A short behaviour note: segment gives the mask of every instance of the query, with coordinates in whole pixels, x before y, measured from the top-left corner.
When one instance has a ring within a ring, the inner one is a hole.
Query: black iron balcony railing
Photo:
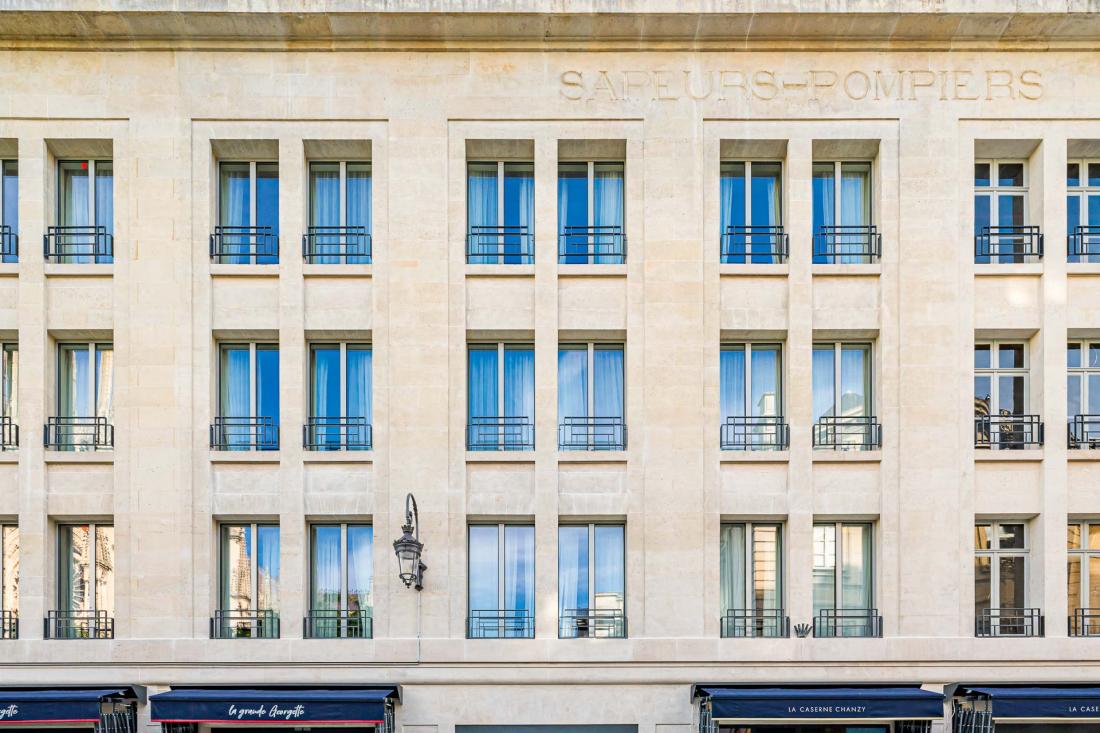
[[[466,260],[468,264],[532,264],[534,255],[533,242],[533,234],[527,225],[501,226],[471,225],[467,235]]]
[[[981,449],[1018,450],[1042,447],[1044,439],[1044,425],[1038,415],[975,415],[975,448]]]
[[[790,443],[789,426],[782,416],[756,416],[752,417],[728,416],[720,428],[720,446],[722,450],[782,450],[788,448]]]
[[[372,426],[365,417],[322,417],[310,416],[303,428],[303,446],[305,450],[315,451],[360,450],[372,450]]]
[[[92,416],[58,416],[47,418],[43,436],[44,447],[48,449],[67,451],[96,450],[112,450],[114,445],[114,426],[108,422],[108,417]]]
[[[623,418],[619,417],[564,417],[559,425],[559,450],[585,450],[589,451],[612,450],[625,450],[627,433]]]
[[[1067,235],[1067,255],[1071,262],[1083,257],[1100,257],[1100,226],[1078,226]]]
[[[529,610],[505,609],[479,609],[470,611],[467,620],[467,638],[471,639],[508,638],[534,638],[535,623],[533,612]]]
[[[371,235],[366,226],[309,226],[302,238],[302,248],[304,261],[308,264],[370,264],[372,249]]]
[[[1072,417],[1068,422],[1068,448],[1073,449],[1093,449],[1100,448],[1100,415],[1094,414],[1080,414]]]
[[[209,239],[209,254],[212,262],[223,264],[278,264],[279,238],[271,226],[216,226]]]
[[[1012,226],[983,226],[974,234],[975,262],[983,264],[988,263],[1023,263],[1043,258],[1044,237],[1039,227],[1034,225],[1014,225]]]
[[[467,451],[528,451],[534,449],[534,424],[529,417],[510,417],[472,416],[466,428],[466,439]]]
[[[311,609],[303,620],[303,636],[307,639],[332,639],[353,638],[370,639],[373,634],[373,621],[372,616],[365,612],[333,609]]]
[[[17,449],[19,445],[19,428],[11,416],[0,416],[0,451]]]
[[[113,260],[113,236],[102,224],[88,226],[49,226],[43,237],[43,252],[45,260],[66,263],[108,264]]]
[[[721,619],[721,638],[788,638],[790,634],[790,621],[783,608],[775,609],[728,609]]]
[[[819,226],[814,234],[813,241],[813,262],[821,264],[864,264],[873,263],[881,257],[881,234],[877,229],[877,225],[847,225]]]
[[[626,237],[621,225],[601,225],[599,226],[564,226],[559,236],[559,263],[564,264],[624,264],[626,257]]]
[[[277,450],[279,446],[279,428],[273,417],[265,416],[250,417],[218,416],[210,427],[210,449],[215,450],[237,450],[241,451],[254,450]]]
[[[620,609],[566,609],[559,618],[559,638],[565,639],[580,638],[627,638],[627,626],[625,612]]]
[[[882,447],[882,427],[875,416],[822,416],[813,427],[813,448],[840,450],[874,450]]]
[[[856,638],[878,638],[882,636],[883,619],[876,608],[864,609],[821,609],[813,621],[813,637],[818,638],[833,638],[837,637]]]
[[[210,639],[277,639],[280,635],[280,618],[275,610],[215,610],[213,616],[210,620]]]
[[[18,262],[18,245],[19,241],[18,234],[8,225],[0,225],[0,262]]]
[[[1040,608],[997,608],[995,609],[981,609],[975,619],[975,636],[980,637],[1009,636],[1032,637],[1044,637],[1045,627],[1044,618]]]
[[[6,610],[0,612],[0,640],[11,640],[18,639],[19,624],[18,623],[18,615],[16,611]]]
[[[727,226],[722,236],[720,260],[722,264],[772,264],[786,262],[789,254],[789,237],[782,226]]]
[[[1069,618],[1069,636],[1073,637],[1100,636],[1100,608],[1077,608],[1072,610],[1071,616]]]
[[[114,618],[105,610],[79,611],[49,610],[44,621],[44,639],[114,639]]]

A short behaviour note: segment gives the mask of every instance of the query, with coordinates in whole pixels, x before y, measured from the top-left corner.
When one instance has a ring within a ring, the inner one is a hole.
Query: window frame
[[[622,554],[623,558],[622,573],[623,582],[622,593],[622,612],[625,616],[627,575],[626,571],[627,557],[627,542],[626,523],[619,521],[596,521],[592,522],[576,521],[559,521],[558,527],[559,531],[558,536],[560,541],[560,532],[563,527],[587,527],[588,557],[588,586],[589,612],[595,611],[596,583],[596,543],[595,536],[597,527],[610,527],[622,529]],[[558,562],[558,588],[561,588],[561,566]]]
[[[19,350],[17,341],[0,341],[0,417],[7,417],[15,421],[18,417],[18,404]],[[12,354],[11,360],[12,368],[8,367],[9,361],[7,357],[8,353]],[[9,394],[11,399],[5,399],[5,394]]]
[[[1076,561],[1078,565],[1079,588],[1078,593],[1078,605],[1075,609],[1071,604],[1068,609],[1071,616],[1078,610],[1093,608],[1087,604],[1093,590],[1091,586],[1090,559],[1095,558],[1100,559],[1100,548],[1089,548],[1090,526],[1100,527],[1100,521],[1087,519],[1071,520],[1067,522],[1067,549],[1068,561]],[[1079,546],[1075,548],[1069,546],[1068,537],[1068,529],[1075,526],[1079,529]],[[1069,574],[1067,565],[1067,605],[1069,601]]]
[[[374,187],[373,164],[371,160],[344,160],[310,159],[307,165],[307,227],[322,226],[313,223],[314,219],[314,210],[313,169],[315,165],[339,165],[339,171],[339,227],[358,226],[365,226],[368,235],[372,234],[373,228],[373,203]],[[370,211],[371,215],[366,223],[362,225],[348,225],[347,220],[347,169],[349,165],[364,165],[368,167],[369,177],[371,181],[370,197],[371,201]],[[255,181],[253,177],[250,188],[254,191]],[[273,161],[258,161],[262,163]]]
[[[349,351],[371,351],[372,373],[373,378],[373,344],[368,341],[331,341],[321,340],[309,342],[307,347],[309,358],[309,379],[307,399],[307,417],[317,417],[313,402],[317,384],[316,379],[316,372],[315,349],[337,347],[339,351],[339,371],[338,380],[341,405],[339,417],[344,418],[350,418],[348,406],[347,356]],[[371,413],[368,417],[368,425],[373,421],[373,407],[372,380],[368,380],[366,388],[371,395]],[[254,356],[250,352],[250,360]]]
[[[505,352],[510,349],[535,351],[534,343],[525,341],[472,341],[467,343],[466,376],[466,400],[467,424],[475,417],[516,418],[527,418],[534,425],[535,415],[504,415],[506,401],[505,396],[506,379],[505,368]],[[471,389],[469,363],[470,351],[496,351],[497,385],[496,396],[497,414],[490,416],[475,416],[470,414],[471,398]],[[534,386],[538,381],[532,381]]]
[[[1024,575],[1022,582],[1024,593],[1024,602],[1022,608],[1028,608],[1031,601],[1031,564],[1030,560],[1031,542],[1031,531],[1027,520],[1009,519],[1007,520],[977,520],[974,524],[975,540],[973,549],[975,562],[974,568],[975,598],[975,617],[978,613],[978,601],[976,596],[977,574],[977,559],[983,557],[990,558],[990,598],[989,609],[996,610],[1007,608],[1001,603],[1000,592],[1000,558],[1019,557],[1023,559]],[[1021,526],[1023,530],[1023,548],[1000,548],[1000,527],[1011,525]],[[979,527],[989,527],[990,549],[981,549],[977,548],[977,531]]]
[[[314,560],[316,536],[314,530],[320,527],[338,527],[340,532],[339,574],[341,587],[337,611],[348,612],[349,565],[348,561],[349,553],[348,539],[349,529],[370,527],[372,534],[372,561],[374,540],[373,523],[368,521],[313,521],[308,524],[309,547],[308,562],[309,569],[308,578],[309,588],[307,610],[307,614],[319,609],[313,607],[315,601],[316,589],[315,585],[317,568]],[[373,617],[374,569],[372,564],[371,571],[371,615]]]
[[[58,341],[55,345],[56,362],[54,398],[55,414],[60,417],[99,417],[99,392],[97,382],[99,369],[96,360],[101,348],[113,352],[113,339],[104,341]],[[86,345],[89,359],[88,382],[87,388],[92,402],[92,415],[61,415],[62,373],[65,361],[61,356],[65,347]],[[108,377],[110,381],[111,392],[113,392],[113,357]],[[105,416],[109,423],[113,415],[113,398],[111,408]]]
[[[744,182],[745,193],[744,197],[745,227],[766,226],[784,227],[784,196],[786,169],[781,159],[749,157],[745,158],[729,159],[724,158],[720,160],[719,182],[723,178],[738,178],[738,176],[726,174],[726,167],[741,164],[745,166],[743,176],[739,176]],[[777,214],[775,223],[755,224],[752,219],[752,168],[753,164],[774,165],[779,167],[779,174],[778,179],[779,187],[777,192],[778,198]],[[720,223],[726,219],[728,212],[720,211]],[[725,235],[725,225],[720,234]]]
[[[785,544],[786,538],[784,528],[785,522],[778,520],[764,520],[760,521],[748,520],[723,520],[720,524],[720,532],[722,527],[736,525],[744,527],[744,538],[745,544],[743,556],[746,564],[744,569],[745,583],[744,591],[745,609],[720,609],[720,616],[732,610],[743,610],[751,616],[766,610],[786,610],[786,562],[787,556]],[[758,527],[766,527],[775,528],[777,532],[777,545],[780,555],[779,560],[776,564],[776,596],[778,604],[774,609],[757,608],[755,593],[756,565],[754,531]],[[722,595],[721,590],[719,594],[720,600]]]
[[[721,352],[742,350],[745,355],[744,390],[742,397],[745,415],[719,415],[722,421],[729,417],[772,417],[781,418],[786,415],[785,406],[785,376],[784,345],[782,341],[723,341],[720,345],[720,363],[721,361]],[[774,415],[753,415],[751,406],[752,386],[752,351],[754,347],[775,347],[778,353],[777,390],[776,411]],[[720,369],[719,378],[719,407],[721,411],[721,403],[725,388],[722,382],[722,374]]]
[[[593,158],[585,160],[558,160],[558,178],[560,182],[560,173],[562,164],[570,164],[575,165],[583,163],[587,166],[586,190],[587,198],[587,222],[586,226],[590,229],[595,226],[595,195],[594,191],[595,171],[595,166],[599,164],[612,164],[622,166],[622,182],[621,221],[619,225],[625,235],[627,218],[626,159],[615,159]],[[564,222],[559,221],[557,224],[559,235],[564,231]],[[557,195],[560,199],[560,183]],[[560,200],[556,204],[560,211]]]
[[[869,597],[870,603],[867,610],[876,608],[878,586],[877,581],[877,543],[876,522],[871,520],[820,520],[814,519],[812,529],[830,526],[834,528],[833,581],[833,604],[830,610],[865,610],[863,609],[850,609],[842,605],[843,591],[843,574],[842,569],[847,556],[844,549],[843,532],[844,527],[863,527],[870,538],[869,568],[868,577],[870,582]],[[811,570],[811,603],[812,601],[812,568]],[[815,609],[814,616],[819,613]]]
[[[990,222],[988,226],[994,227],[999,226],[1000,198],[1004,196],[1022,196],[1022,202],[1023,220],[1020,225],[1027,226],[1030,222],[1029,208],[1030,202],[1030,172],[1027,158],[974,158],[974,166],[985,164],[990,166],[989,186],[978,186],[976,180],[976,170],[972,179],[972,187],[975,200],[979,195],[986,194],[990,195]],[[999,184],[999,169],[1002,164],[1020,164],[1022,169],[1022,177],[1023,181],[1021,186],[1004,186]],[[975,212],[975,227],[977,224],[977,217]]]
[[[466,562],[467,581],[466,585],[467,607],[467,615],[476,610],[517,611],[505,607],[506,583],[506,528],[511,527],[532,528],[531,545],[532,573],[537,580],[537,558],[535,551],[537,543],[534,535],[535,523],[523,521],[510,521],[496,522],[487,521],[467,523]],[[470,591],[473,575],[471,565],[471,555],[470,548],[471,534],[470,530],[475,527],[495,527],[497,531],[497,556],[496,560],[497,582],[497,609],[474,609],[471,605]],[[534,585],[531,589],[532,599],[537,603],[536,592],[538,588]],[[536,607],[529,608],[533,620]]]
[[[1030,345],[1027,339],[976,339],[974,345],[976,354],[978,346],[989,346],[990,360],[990,367],[976,367],[976,361],[973,370],[973,377],[975,381],[982,376],[988,376],[990,380],[990,417],[1000,417],[998,379],[1003,376],[1023,376],[1023,394],[1024,410],[1019,415],[1031,415],[1030,368]],[[999,367],[998,355],[1001,347],[1008,345],[1022,345],[1023,361],[1023,367]],[[974,417],[980,417],[976,411]]]
[[[595,405],[595,351],[600,350],[622,350],[623,369],[622,390],[621,399],[623,406],[623,414],[622,419],[625,425],[627,406],[626,400],[627,388],[627,368],[625,348],[625,342],[609,342],[593,341],[583,342],[567,341],[558,344],[559,359],[562,350],[574,350],[579,351],[583,349],[587,351],[586,378],[587,402],[586,409],[587,413],[583,418],[606,417],[594,415]],[[559,425],[563,417],[582,417],[558,415]]]
[[[18,163],[18,158],[0,158],[0,225],[10,226],[14,234],[18,234],[18,182],[19,178]],[[6,195],[7,187],[3,185],[3,179],[7,177],[7,168],[9,164],[14,165],[15,171],[14,176],[17,182],[16,187],[15,201],[16,223],[14,224],[6,220],[5,213],[8,209],[9,202]]]
[[[18,613],[19,607],[19,583],[20,557],[22,548],[18,522],[0,521],[0,613],[7,612]],[[14,607],[9,608],[5,603],[5,583],[9,577],[10,572],[14,578]],[[5,562],[6,555],[5,544],[9,531],[14,533],[14,543],[13,568]],[[0,638],[4,638],[5,626],[0,618]]]
[[[222,217],[224,205],[222,194],[222,166],[227,165],[234,165],[249,164],[249,223],[240,226],[257,227],[259,204],[257,193],[257,165],[274,165],[277,179],[280,173],[278,159],[253,159],[249,160],[231,159],[217,160],[217,187],[215,219],[219,226],[228,226],[222,223]],[[341,190],[341,201],[343,205],[344,192]],[[253,260],[258,256],[254,254],[250,256]]]
[[[1067,339],[1067,395],[1069,391],[1068,380],[1073,377],[1077,377],[1079,381],[1078,390],[1078,411],[1075,415],[1067,410],[1069,420],[1079,415],[1089,415],[1088,409],[1089,401],[1089,377],[1094,376],[1100,378],[1100,366],[1089,366],[1089,347],[1094,345],[1100,350],[1100,339],[1083,339]],[[1078,366],[1070,366],[1068,362],[1069,350],[1073,347],[1077,347],[1080,357],[1080,362]]]
[[[877,208],[875,204],[875,159],[859,158],[846,159],[820,160],[815,158],[811,164],[811,185],[812,183],[812,167],[827,164],[833,167],[833,226],[842,226],[842,197],[840,193],[842,189],[842,169],[844,164],[866,164],[868,168],[868,180],[869,186],[867,196],[868,221],[864,226],[875,226],[876,222]]]
[[[215,415],[222,418],[233,417],[243,417],[253,419],[261,417],[257,412],[259,400],[258,390],[259,386],[257,371],[258,365],[256,353],[260,350],[273,350],[278,354],[281,345],[276,341],[239,341],[233,340],[218,343],[217,355],[218,359],[218,370],[216,399],[217,409]],[[222,357],[226,349],[237,348],[247,345],[249,349],[249,415],[222,415],[222,389],[226,376],[223,372],[222,365]],[[281,422],[277,414],[273,416],[276,426]]]
[[[279,543],[280,569],[282,552],[281,529],[279,521],[222,521],[217,524],[218,545],[217,558],[217,576],[218,580],[216,608],[223,611],[232,610],[223,607],[223,601],[228,600],[227,595],[226,558],[225,554],[227,541],[225,530],[230,527],[248,527],[250,531],[249,551],[250,573],[250,585],[249,590],[250,608],[242,610],[249,612],[273,611],[279,616],[281,609],[264,609],[258,607],[259,595],[259,561],[258,548],[260,527],[279,527]],[[281,571],[276,581],[280,585],[281,592]]]
[[[105,610],[100,606],[97,587],[100,577],[100,568],[97,537],[99,528],[114,527],[114,521],[96,521],[58,522],[55,529],[56,562],[54,563],[56,575],[56,601],[58,609],[72,611],[63,599],[66,590],[71,594],[71,586],[67,588],[63,587],[62,578],[66,575],[61,568],[64,560],[62,532],[75,527],[87,526],[90,540],[89,545],[88,564],[91,569],[91,580],[89,594],[89,601],[90,610],[94,612]],[[112,564],[109,569],[113,581],[116,567]],[[114,536],[112,536],[112,548],[114,544]],[[112,614],[117,609],[110,609]]]
[[[64,163],[82,163],[86,165],[89,176],[88,199],[87,210],[88,214],[89,226],[98,226],[97,191],[98,181],[100,174],[98,167],[100,163],[110,163],[112,168],[112,180],[114,175],[113,165],[114,161],[113,157],[101,158],[57,158],[55,167],[57,179],[54,219],[56,226],[76,226],[61,223],[64,209],[63,201],[64,189],[62,182],[64,178],[62,173]],[[112,181],[112,222],[105,226],[108,233],[113,233],[114,186]]]
[[[815,340],[811,343],[811,354],[820,347],[830,346],[833,351],[833,404],[831,416],[838,419],[844,416],[841,409],[842,389],[842,358],[845,347],[861,347],[866,346],[868,355],[866,380],[869,393],[863,396],[866,405],[865,414],[859,417],[875,417],[875,398],[876,394],[875,381],[877,372],[875,362],[876,354],[874,340]],[[815,422],[827,416],[813,416]],[[811,357],[811,392],[813,379]]]

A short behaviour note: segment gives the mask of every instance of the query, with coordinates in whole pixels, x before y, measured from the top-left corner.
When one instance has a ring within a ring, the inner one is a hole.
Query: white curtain
[[[340,163],[311,163],[310,168],[311,185],[310,198],[310,225],[318,227],[340,227]],[[340,234],[315,234],[315,249],[322,254],[313,258],[314,263],[336,263],[340,261]]]
[[[739,235],[727,235],[727,227],[745,225],[744,188],[745,163],[726,162],[721,164],[720,190],[721,228],[720,233],[724,250],[723,263],[744,263],[744,237]]]
[[[220,163],[220,186],[219,221],[222,226],[250,226],[251,219],[250,167],[248,163]],[[222,258],[226,263],[249,263],[247,238],[238,235],[226,237],[225,242],[226,250],[231,256]]]
[[[90,181],[91,173],[88,169],[86,161],[65,161],[60,163],[61,183],[61,208],[58,219],[61,226],[84,227],[91,224],[89,203]],[[90,249],[82,246],[87,240],[81,236],[68,236],[64,238],[62,251],[86,251]],[[76,254],[63,257],[61,261],[71,263],[87,263],[92,260],[87,254]]]
[[[593,176],[594,225],[598,227],[619,227],[618,231],[622,233],[624,196],[623,184],[624,180],[624,166],[620,163],[595,163]],[[622,251],[611,252],[618,249],[617,240],[609,237],[605,228],[604,233],[595,240],[600,245],[596,251],[600,253],[593,259],[597,263],[613,263],[621,261]]]
[[[720,610],[723,614],[730,610],[747,610],[745,595],[746,581],[745,575],[747,563],[745,553],[746,541],[744,524],[722,524],[720,532]]]
[[[369,235],[372,231],[372,181],[371,162],[350,163],[346,164],[346,226],[363,226]],[[370,262],[368,245],[366,241],[358,243],[358,248],[361,254],[348,257],[348,264],[364,264]]]
[[[505,347],[504,397],[505,401],[503,415],[507,417],[521,417],[534,421],[534,349],[526,347],[519,348]]]
[[[608,348],[596,347],[594,351],[594,409],[596,417],[623,417],[623,399],[624,395],[623,382],[623,349],[619,347]]]
[[[357,346],[348,346],[347,351],[347,371],[346,375],[347,391],[347,409],[349,417],[363,417],[369,426],[372,422],[372,351],[369,347]],[[366,436],[358,436],[362,439]]]
[[[745,404],[745,350],[743,346],[722,348],[720,355],[720,417],[724,423],[726,417],[740,417],[746,415]]]
[[[841,163],[841,172],[840,225],[864,226],[870,224],[870,163]],[[850,263],[867,261],[861,253],[866,239],[861,234],[847,237],[842,250],[847,252],[840,261]]]
[[[595,572],[593,605],[600,610],[624,610],[625,592],[625,547],[624,527],[620,525],[596,525],[593,530],[594,540],[594,550],[593,566]]]
[[[113,205],[113,163],[109,161],[96,161],[95,166],[95,222],[97,226],[102,226],[109,235],[113,233],[114,210]],[[96,256],[96,263],[109,263],[113,261],[113,255],[104,254]],[[103,249],[101,245],[98,249]]]
[[[372,615],[373,531],[372,525],[348,525],[347,530],[347,555],[348,559],[347,586],[348,611],[357,612],[368,618]]]
[[[340,574],[340,540],[341,530],[339,525],[312,525],[312,555],[311,559],[312,575],[312,597],[310,610],[334,610],[340,608],[341,579]]]
[[[340,350],[338,345],[317,345],[312,348],[313,368],[313,389],[311,411],[311,417],[338,417],[342,415],[339,391],[339,383],[340,367],[339,362]],[[349,378],[349,388],[351,383]]]
[[[475,227],[496,227],[500,225],[498,206],[498,165],[494,162],[473,162],[468,164],[468,223],[473,236],[471,253],[474,257],[473,262],[482,264],[499,262],[501,251],[501,240],[493,233],[478,233]]]
[[[841,607],[849,609],[867,609],[873,605],[872,594],[871,533],[869,525],[855,524],[842,525]]]
[[[559,527],[559,618],[572,611],[585,611],[589,608],[588,547],[588,525],[567,525]]]

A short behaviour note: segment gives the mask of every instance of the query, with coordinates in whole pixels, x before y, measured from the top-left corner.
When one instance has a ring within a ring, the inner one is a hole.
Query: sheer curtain
[[[752,378],[750,402],[749,407],[753,416],[776,416],[781,413],[780,394],[780,346],[759,344],[752,347]]]
[[[348,611],[360,614],[364,617],[372,617],[373,600],[372,596],[373,558],[373,529],[371,525],[348,525],[347,530],[347,555],[348,559],[347,586]]]
[[[60,417],[90,416],[94,414],[92,402],[92,397],[89,393],[89,350],[87,344],[64,344],[59,347],[59,400],[58,408]]]
[[[499,383],[497,346],[492,345],[483,347],[470,346],[468,354],[468,399],[469,423],[472,427],[471,434],[471,449],[476,450],[496,449],[496,442],[493,438],[496,434],[495,427],[485,426],[482,418],[496,418],[500,416],[498,407]]]
[[[278,612],[280,606],[279,601],[280,568],[279,527],[274,525],[262,525],[257,527],[257,593],[258,597],[257,610],[270,610]]]
[[[314,162],[310,164],[310,225],[316,227],[340,227],[340,163]],[[316,251],[324,254],[312,257],[314,263],[336,263],[340,261],[339,254],[340,235],[332,233],[315,233],[314,240]]]
[[[590,607],[589,592],[588,529],[587,525],[559,526],[559,619],[564,619],[567,613],[576,611],[584,613]]]
[[[625,593],[625,579],[624,528],[620,525],[596,525],[593,530],[595,544],[593,565],[595,570],[594,587],[595,596],[593,600],[595,609],[624,611]]]
[[[506,525],[505,530],[504,610],[534,613],[534,527],[527,525]],[[517,614],[517,621],[505,629],[508,636],[527,636],[531,629],[519,620],[521,614]]]
[[[813,416],[815,424],[823,417],[834,416],[836,407],[835,392],[835,349],[832,344],[813,346],[812,361]]]
[[[504,353],[504,416],[526,418],[533,422],[534,416],[534,349],[529,347],[506,347]]]
[[[814,615],[817,616],[820,611],[832,609],[836,607],[836,526],[832,524],[820,524],[813,527],[813,567],[812,574]]]
[[[593,380],[595,417],[623,417],[623,349],[619,347],[598,347],[594,348]]]
[[[723,347],[720,353],[720,418],[724,424],[726,417],[740,417],[746,415],[745,404],[745,350],[743,346]]]
[[[723,263],[744,263],[745,238],[741,235],[727,235],[727,227],[746,226],[744,202],[745,198],[744,186],[745,164],[740,162],[724,162],[721,164],[720,197],[721,233],[723,246]]]
[[[109,345],[96,345],[96,380],[95,415],[107,419],[108,423],[112,422],[113,416],[113,347]]]
[[[841,414],[845,416],[865,416],[870,414],[869,397],[870,365],[869,345],[843,345],[841,349]]]
[[[501,241],[494,232],[478,232],[477,227],[496,227],[500,224],[498,214],[498,166],[496,162],[470,162],[468,166],[468,223],[473,236],[471,253],[476,257],[473,262],[483,264],[500,263]]]
[[[339,390],[340,372],[340,350],[338,345],[314,345],[311,350],[313,363],[311,416],[329,418],[342,416]]]
[[[339,525],[312,525],[312,598],[310,610],[333,610],[340,608],[340,537],[341,531]]]
[[[835,226],[835,168],[833,162],[814,163],[812,169],[813,229],[815,240],[813,263],[825,263],[830,260],[824,253],[824,247],[817,239],[823,227]]]
[[[95,222],[97,226],[102,226],[108,234],[113,234],[114,209],[113,204],[113,163],[109,161],[97,161],[94,163],[95,169]],[[113,255],[96,255],[96,263],[109,263],[113,261]]]
[[[219,203],[219,222],[221,226],[247,227],[251,225],[250,163],[224,163],[219,164],[220,180]],[[226,247],[231,256],[223,258],[224,262],[240,264],[249,262],[247,239],[238,235],[227,237]]]
[[[90,179],[87,161],[63,161],[59,163],[60,179],[60,192],[58,222],[60,226],[75,227],[85,227],[91,224],[89,207]],[[63,251],[79,251],[86,248],[72,245],[82,244],[87,241],[82,237],[63,237]],[[89,263],[92,259],[86,254],[72,254],[62,257],[60,261],[71,263]]]
[[[370,162],[348,162],[346,166],[346,226],[364,227],[368,234],[372,233],[372,178]],[[347,263],[352,264],[370,263],[369,248],[367,241],[361,241],[355,250],[361,253],[347,258]]]
[[[16,160],[2,161],[2,172],[2,187],[0,187],[0,224],[10,227],[12,233],[19,234],[18,199],[18,165]],[[13,262],[17,260],[17,255],[3,255],[0,261],[5,262]]]
[[[526,262],[533,253],[530,248],[533,241],[534,227],[534,167],[532,163],[506,163],[504,167],[505,177],[504,204],[504,225],[521,227],[521,233],[525,232],[529,236],[523,237],[514,234],[504,237],[505,251],[505,263],[512,264]]]
[[[565,235],[569,228],[585,228],[589,226],[588,198],[588,163],[579,162],[563,162],[559,164],[558,207],[558,224],[559,234]],[[559,252],[564,263],[573,264],[588,262],[588,238],[582,234],[575,233],[565,237],[564,246],[559,245]]]
[[[558,406],[559,422],[564,423],[566,418],[588,416],[588,354],[585,346],[563,347],[559,349],[558,370]]]
[[[471,636],[497,636],[498,627],[487,622],[478,622],[478,614],[499,609],[501,605],[499,579],[499,529],[497,525],[470,525],[469,530],[468,586],[468,612],[471,619],[471,627],[469,631]]]
[[[347,393],[347,405],[348,417],[363,418],[369,427],[372,423],[372,351],[370,347],[348,345],[347,350],[347,371],[346,375]],[[366,441],[367,435],[354,436],[361,442]]]
[[[594,263],[615,263],[621,261],[622,253],[612,237],[608,236],[609,232],[623,233],[624,181],[624,163],[594,163],[593,191],[594,211],[593,224],[598,227],[618,227],[614,230],[602,229],[604,233],[595,240],[597,245]]]
[[[873,606],[872,593],[871,533],[869,525],[857,524],[844,524],[842,530],[841,607],[849,609],[866,609]]]
[[[247,418],[251,416],[251,380],[249,347],[245,345],[225,345],[221,351],[220,378],[220,418]],[[224,431],[222,439],[230,449],[244,449],[249,441],[246,431],[237,430],[230,427]]]
[[[279,189],[278,164],[272,162],[256,163],[256,227],[269,227],[271,232],[277,236],[279,232]],[[265,254],[256,255],[255,261],[259,264],[274,264],[279,260],[273,246],[264,249]]]
[[[871,223],[870,198],[870,163],[841,163],[841,172],[840,225],[865,226]],[[844,244],[844,250],[850,252],[842,257],[840,261],[848,263],[855,263],[866,261],[865,257],[859,253],[863,247],[864,239],[862,235],[852,235]]]
[[[752,221],[753,227],[780,226],[781,163],[755,162],[752,166],[751,195]],[[779,261],[771,252],[776,243],[769,235],[757,235],[752,239],[753,263],[769,263]]]
[[[745,595],[747,559],[745,553],[746,545],[745,524],[722,524],[720,532],[720,610],[723,615],[730,610],[747,610]]]

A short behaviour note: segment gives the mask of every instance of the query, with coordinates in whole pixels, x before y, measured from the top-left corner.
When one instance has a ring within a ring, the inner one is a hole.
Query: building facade
[[[0,15],[0,341],[2,360],[0,723],[88,719],[69,705],[121,710],[139,730],[209,730],[228,720],[312,727],[338,721],[418,733],[590,730],[594,733],[730,731],[1100,730],[1100,543],[1100,131],[1098,7],[1057,3],[827,3],[643,2],[382,3],[369,0],[263,4],[70,2],[63,10],[18,0]],[[411,492],[426,566],[420,591],[403,583],[391,542],[401,537]],[[323,706],[372,706],[358,717],[308,717]]]

